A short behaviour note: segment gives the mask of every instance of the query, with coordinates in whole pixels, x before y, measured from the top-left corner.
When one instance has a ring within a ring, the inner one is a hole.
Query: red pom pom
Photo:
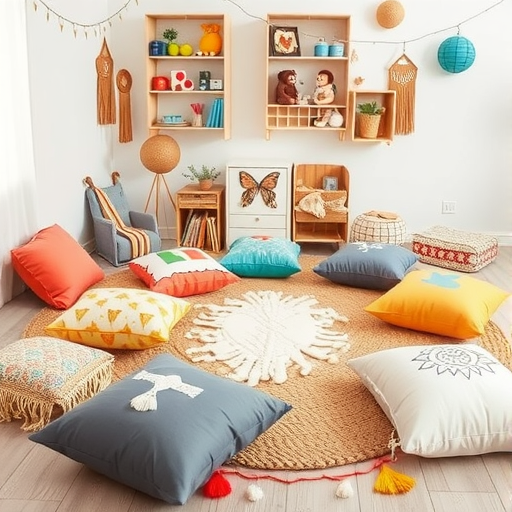
[[[203,488],[203,495],[210,498],[219,498],[224,497],[230,494],[232,489],[229,482],[219,471],[215,471],[210,478],[206,483]]]

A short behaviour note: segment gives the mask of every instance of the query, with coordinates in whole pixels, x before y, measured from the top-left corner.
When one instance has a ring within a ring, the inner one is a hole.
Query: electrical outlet
[[[456,212],[456,201],[448,201],[444,200],[443,202],[442,200],[442,214],[455,214]]]

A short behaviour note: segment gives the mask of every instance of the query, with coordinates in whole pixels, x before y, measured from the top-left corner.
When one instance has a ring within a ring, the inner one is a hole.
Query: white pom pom
[[[338,486],[337,490],[336,491],[336,497],[345,499],[351,497],[355,494],[354,493],[352,486],[349,480],[343,480]]]
[[[246,494],[247,499],[252,502],[258,501],[262,499],[264,495],[262,490],[259,486],[254,484],[250,484],[247,489]]]

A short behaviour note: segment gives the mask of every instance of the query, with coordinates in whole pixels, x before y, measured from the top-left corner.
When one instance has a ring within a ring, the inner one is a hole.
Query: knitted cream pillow
[[[67,412],[78,404],[90,398],[107,387],[111,383],[113,356],[103,351],[50,337],[39,336],[16,341],[0,350],[0,422],[16,419],[23,419],[22,429],[28,431],[39,430],[49,422],[54,414]]]
[[[87,290],[71,308],[63,313],[45,328],[47,334],[60,338],[99,348],[116,349],[145,349],[159,344],[168,342],[172,328],[189,310],[191,306],[186,300],[147,290],[124,288],[98,288]]]

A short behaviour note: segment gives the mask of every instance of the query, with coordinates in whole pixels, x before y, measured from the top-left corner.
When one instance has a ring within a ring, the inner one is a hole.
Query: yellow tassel
[[[384,494],[402,494],[411,490],[415,484],[415,479],[407,475],[399,473],[385,465],[381,465],[379,476],[378,476],[374,485],[374,491]]]

